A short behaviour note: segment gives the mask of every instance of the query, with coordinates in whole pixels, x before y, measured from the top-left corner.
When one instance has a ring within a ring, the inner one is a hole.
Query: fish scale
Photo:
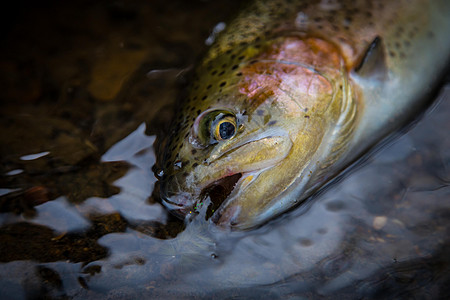
[[[179,215],[193,214],[199,203],[208,203],[216,208],[206,219],[218,225],[238,229],[247,229],[258,226],[303,201],[378,142],[402,126],[423,108],[449,63],[450,43],[450,3],[446,1],[406,0],[396,1],[297,1],[267,0],[253,2],[228,24],[196,69],[188,96],[180,105],[161,162],[164,175],[161,181],[161,194],[164,204]],[[217,136],[218,128],[225,121],[230,136]]]

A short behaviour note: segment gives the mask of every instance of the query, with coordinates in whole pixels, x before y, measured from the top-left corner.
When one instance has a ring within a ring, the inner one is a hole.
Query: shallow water
[[[450,86],[444,87],[435,103],[417,123],[353,168],[326,189],[296,209],[251,232],[223,232],[195,218],[188,226],[170,216],[152,195],[156,179],[151,168],[155,162],[154,142],[156,133],[164,129],[171,116],[171,108],[184,83],[184,75],[206,48],[205,43],[214,25],[226,20],[239,6],[239,1],[192,2],[170,1],[98,2],[94,5],[81,1],[64,5],[49,1],[38,7],[16,7],[7,34],[2,38],[0,64],[2,68],[1,113],[0,227],[0,299],[45,298],[106,299],[161,298],[351,298],[445,298],[450,294],[449,241],[450,219],[450,119]]]

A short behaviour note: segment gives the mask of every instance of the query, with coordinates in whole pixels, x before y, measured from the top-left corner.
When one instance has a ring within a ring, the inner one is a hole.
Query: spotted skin
[[[205,192],[215,185],[227,186],[220,180],[227,178],[235,179],[223,202],[209,219],[218,225],[240,229],[247,229],[261,224],[300,202],[316,190],[375,143],[401,125],[422,106],[425,96],[436,83],[449,61],[450,4],[446,0],[354,1],[322,0],[318,1],[299,1],[274,0],[254,2],[227,26],[196,70],[188,96],[179,107],[161,160],[162,166],[161,194],[165,205],[182,216],[191,213],[198,204],[206,199]],[[213,139],[214,122],[228,114],[236,120],[235,136],[223,140]]]

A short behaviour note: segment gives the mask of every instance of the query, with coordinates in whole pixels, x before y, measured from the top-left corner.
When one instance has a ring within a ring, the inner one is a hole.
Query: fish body
[[[218,225],[240,229],[247,229],[257,226],[296,205],[310,195],[385,136],[402,125],[423,106],[427,96],[435,87],[449,62],[450,46],[450,2],[443,0],[359,1],[307,1],[269,0],[254,2],[227,26],[196,70],[188,96],[178,109],[165,150],[160,159],[163,173],[160,189],[163,203],[177,214],[184,216],[195,212],[202,203],[210,203],[205,217]]]

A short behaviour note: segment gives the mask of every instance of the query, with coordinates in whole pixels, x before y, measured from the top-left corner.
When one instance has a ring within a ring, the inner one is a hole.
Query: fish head
[[[208,204],[206,218],[221,226],[239,229],[247,229],[257,226],[294,205],[303,197],[301,193],[312,186],[310,182],[317,169],[317,161],[332,143],[326,139],[332,134],[340,115],[344,92],[340,56],[334,52],[332,45],[322,44],[316,39],[283,38],[258,47],[249,46],[218,58],[201,66],[197,72],[199,76],[193,85],[189,98],[180,110],[165,152],[161,193],[164,204],[176,214],[183,216],[194,213],[204,204]]]

